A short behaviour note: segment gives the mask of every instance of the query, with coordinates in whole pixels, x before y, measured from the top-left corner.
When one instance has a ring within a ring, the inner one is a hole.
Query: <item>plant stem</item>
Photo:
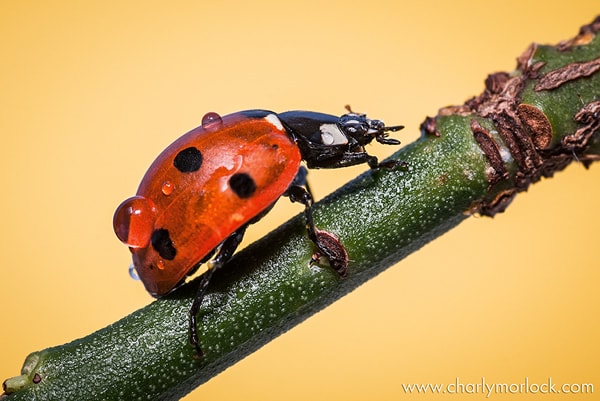
[[[517,70],[513,74],[499,73],[488,76],[484,93],[460,106],[447,107],[422,124],[422,138],[398,151],[392,158],[406,162],[408,169],[368,171],[314,206],[316,226],[337,235],[347,249],[350,259],[347,278],[341,278],[328,266],[310,266],[314,250],[306,236],[302,216],[295,217],[276,230],[237,254],[224,270],[216,272],[200,312],[198,329],[205,358],[195,360],[187,336],[187,313],[196,289],[193,283],[84,338],[28,355],[20,376],[4,381],[5,400],[178,399],[229,366],[352,290],[474,213],[493,215],[504,210],[516,194],[544,176],[550,176],[574,160],[590,163],[600,157],[600,99],[600,18],[582,28],[578,37],[555,46],[532,46],[521,56]]]

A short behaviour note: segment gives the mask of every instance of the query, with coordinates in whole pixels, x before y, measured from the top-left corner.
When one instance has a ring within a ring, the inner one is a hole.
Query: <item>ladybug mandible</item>
[[[196,324],[196,318],[207,286],[214,272],[230,259],[241,241],[247,226],[255,222],[267,212],[282,195],[304,205],[308,235],[317,248],[317,255],[325,257],[340,276],[345,276],[348,258],[345,249],[332,234],[315,228],[311,214],[312,198],[306,183],[306,170],[300,165],[303,160],[309,168],[337,168],[366,163],[373,169],[395,167],[395,161],[379,163],[376,157],[368,154],[363,147],[374,140],[383,144],[397,145],[399,141],[388,137],[388,132],[401,130],[402,126],[386,127],[382,121],[369,119],[363,114],[354,113],[350,111],[340,117],[316,112],[292,111],[277,114],[267,110],[251,110],[234,113],[222,117],[215,113],[205,114],[201,125],[179,138],[162,152],[147,171],[135,196],[124,201],[116,210],[113,223],[116,236],[128,246],[133,256],[133,265],[148,292],[156,298],[167,294],[184,283],[186,278],[216,253],[209,269],[202,275],[197,294],[190,309],[190,341],[201,357]]]

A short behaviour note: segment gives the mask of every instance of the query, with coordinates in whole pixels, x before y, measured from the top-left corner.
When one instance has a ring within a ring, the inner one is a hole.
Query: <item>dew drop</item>
[[[132,248],[141,248],[146,247],[149,242],[152,233],[157,212],[155,205],[151,200],[142,196],[135,196],[126,200],[117,208],[113,220],[113,228],[118,238],[125,244]]]
[[[129,267],[129,274],[132,279],[136,281],[140,281],[140,278],[134,265],[132,263]]]
[[[172,193],[174,189],[174,185],[169,181],[165,181],[162,186],[161,189],[162,193],[167,196],[171,194],[173,194]]]
[[[204,115],[202,119],[201,126],[206,130],[214,131],[220,128],[222,124],[222,119],[220,115],[214,112],[209,112]]]
[[[164,270],[165,267],[165,263],[163,259],[158,259],[158,260],[156,264],[159,270]]]

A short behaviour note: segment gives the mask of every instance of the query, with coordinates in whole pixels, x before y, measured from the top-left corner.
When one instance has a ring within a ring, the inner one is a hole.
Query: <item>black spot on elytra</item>
[[[182,150],[175,156],[173,163],[175,167],[181,172],[185,173],[197,171],[202,165],[203,157],[201,151],[194,147],[189,147]]]
[[[158,252],[161,257],[167,260],[173,260],[175,257],[177,252],[173,244],[167,229],[161,229],[163,228],[155,230],[152,234],[151,239],[152,247]]]
[[[256,189],[256,185],[254,181],[250,175],[246,173],[237,173],[232,175],[229,181],[229,184],[231,188],[236,195],[241,198],[247,198],[251,197],[254,193]]]

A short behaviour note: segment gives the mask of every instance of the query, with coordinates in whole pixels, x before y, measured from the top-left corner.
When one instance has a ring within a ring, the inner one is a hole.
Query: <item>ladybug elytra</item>
[[[348,109],[348,113],[340,117],[316,112],[292,111],[277,114],[267,110],[251,110],[234,113],[222,117],[215,113],[206,113],[200,126],[183,135],[164,150],[152,164],[142,180],[136,195],[124,201],[116,210],[113,222],[116,235],[131,251],[135,270],[149,293],[156,297],[166,295],[184,283],[187,276],[213,257],[210,268],[201,276],[198,291],[190,310],[190,342],[202,356],[196,326],[196,318],[207,286],[213,273],[230,259],[241,241],[247,227],[268,212],[280,196],[285,196],[304,205],[308,236],[317,248],[316,254],[327,259],[340,276],[345,276],[348,259],[345,249],[333,234],[315,228],[311,214],[312,196],[307,189],[306,174],[302,161],[310,168],[337,168],[366,163],[372,168],[393,167],[397,162],[379,163],[376,157],[368,154],[363,147],[374,140],[384,144],[397,145],[399,141],[388,137],[388,132],[400,130],[402,126],[386,127],[382,121],[369,119]]]

